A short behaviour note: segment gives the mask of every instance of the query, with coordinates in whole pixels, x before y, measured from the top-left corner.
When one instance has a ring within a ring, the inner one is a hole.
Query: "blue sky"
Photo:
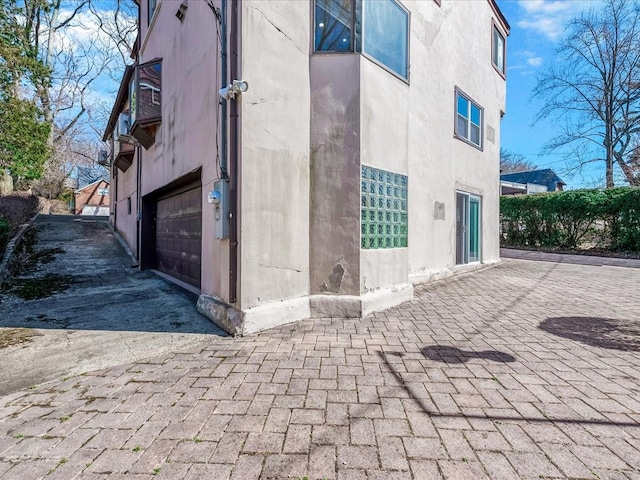
[[[553,168],[571,188],[603,186],[604,182],[604,164],[600,163],[575,174],[565,173],[566,163],[563,153],[559,151],[549,154],[542,154],[543,147],[554,135],[554,123],[548,120],[531,125],[541,106],[539,101],[531,99],[531,93],[536,84],[536,76],[553,58],[558,42],[562,36],[567,21],[576,16],[585,9],[600,6],[601,0],[497,0],[499,6],[511,26],[511,32],[507,42],[507,113],[501,123],[501,146],[515,153],[522,154],[541,168]]]

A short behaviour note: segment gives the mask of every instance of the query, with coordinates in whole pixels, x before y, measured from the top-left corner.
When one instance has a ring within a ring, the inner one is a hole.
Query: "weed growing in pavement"
[[[156,467],[153,471],[153,475],[156,475],[161,472],[159,471],[161,470],[159,466],[157,469]]]
[[[141,450],[141,446],[140,445],[136,445],[132,450],[133,452],[137,452]]]
[[[74,282],[73,277],[68,275],[50,274],[46,274],[45,276],[37,278],[21,278],[13,279],[8,283],[7,291],[16,295],[26,301],[34,300],[49,297],[57,293],[67,290]]]

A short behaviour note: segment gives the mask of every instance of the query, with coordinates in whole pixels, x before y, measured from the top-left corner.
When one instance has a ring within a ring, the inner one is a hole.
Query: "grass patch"
[[[22,278],[12,279],[6,288],[7,292],[12,293],[21,298],[27,301],[50,297],[55,294],[65,291],[75,282],[73,277],[68,275],[49,274],[38,278]]]
[[[6,348],[15,345],[17,345],[31,341],[31,337],[42,335],[37,333],[30,329],[22,328],[10,328],[8,329],[0,329],[0,349]]]

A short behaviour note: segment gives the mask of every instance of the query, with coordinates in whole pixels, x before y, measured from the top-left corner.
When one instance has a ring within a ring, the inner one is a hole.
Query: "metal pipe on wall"
[[[231,102],[229,119],[230,147],[229,152],[231,172],[229,188],[230,197],[229,202],[229,231],[229,303],[237,303],[238,281],[238,224],[237,220],[238,212],[237,206],[238,202],[238,182],[239,164],[238,133],[238,99]],[[231,0],[231,26],[230,30],[231,52],[230,71],[232,79],[238,79],[238,35],[239,31],[238,24],[238,0]]]

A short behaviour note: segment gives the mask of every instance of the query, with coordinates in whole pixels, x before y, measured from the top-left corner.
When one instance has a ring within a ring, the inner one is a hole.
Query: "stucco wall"
[[[482,196],[482,261],[486,263],[498,260],[499,169],[500,112],[505,110],[505,81],[491,65],[492,18],[494,14],[488,1],[477,2],[466,2],[463,9],[459,4],[443,2],[442,7],[434,9],[420,2],[415,2],[415,10],[412,16],[412,77],[411,104],[417,107],[416,116],[425,119],[412,129],[410,145],[412,149],[410,165],[410,235],[420,241],[410,244],[410,268],[412,273],[444,268],[452,268],[455,264],[455,191],[459,190]],[[483,147],[482,151],[454,137],[455,107],[455,89],[456,85],[484,109]],[[445,203],[445,220],[434,220],[435,202]],[[425,116],[430,111],[441,112],[441,117]],[[414,188],[427,184],[430,188]]]
[[[312,98],[311,103],[311,169],[310,242],[310,281],[312,294],[327,294],[358,295],[360,291],[360,101],[360,55],[317,54],[312,56],[310,62]]]
[[[310,2],[295,2],[271,0],[267,2],[255,1],[241,2],[242,34],[241,77],[249,83],[249,90],[240,98],[241,124],[240,241],[240,261],[241,267],[240,306],[244,310],[271,302],[304,296],[309,294],[309,183],[310,129],[310,89],[309,70]]]
[[[137,161],[137,156],[134,155],[133,164],[124,172],[117,170],[117,179],[114,179],[115,185],[111,185],[114,203],[115,213],[115,228],[120,234],[131,250],[136,254],[137,230],[137,187],[136,183]],[[128,207],[127,198],[131,198],[131,213],[128,213]]]
[[[190,2],[183,21],[179,21],[175,15],[181,2],[162,1],[150,30],[146,32],[147,2],[141,2],[142,36],[141,63],[162,57],[162,121],[156,134],[156,143],[148,150],[142,150],[142,194],[146,195],[201,167],[202,187],[202,292],[218,296],[224,300],[228,299],[228,240],[215,240],[214,219],[214,207],[207,202],[207,196],[220,174],[217,165],[217,151],[220,143],[218,122],[220,78],[219,61],[220,50],[217,39],[216,18],[205,1]]]
[[[413,107],[410,103],[409,86],[406,82],[393,75],[363,55],[361,59],[361,76],[360,80],[361,96],[361,164],[408,176],[409,170],[409,135],[410,113]],[[394,248],[392,249],[363,249],[361,253],[361,273],[360,292],[364,293],[373,289],[408,283],[408,248]],[[409,175],[408,182],[409,189],[413,188],[414,179]],[[409,236],[409,246],[413,239]],[[411,223],[411,211],[408,219]]]
[[[406,283],[409,276],[428,279],[433,272],[454,269],[456,238],[455,207],[456,189],[482,196],[482,261],[486,263],[499,259],[498,230],[498,196],[500,112],[505,110],[505,81],[491,65],[492,10],[488,2],[444,2],[440,8],[435,2],[405,1],[404,5],[411,11],[410,28],[410,78],[407,84],[363,56],[361,67],[362,127],[362,164],[408,175],[408,204],[409,234],[408,249],[362,250],[361,292],[398,283]],[[484,109],[483,150],[478,149],[454,137],[456,85]],[[437,202],[444,205],[445,219],[436,219],[434,213]]]

